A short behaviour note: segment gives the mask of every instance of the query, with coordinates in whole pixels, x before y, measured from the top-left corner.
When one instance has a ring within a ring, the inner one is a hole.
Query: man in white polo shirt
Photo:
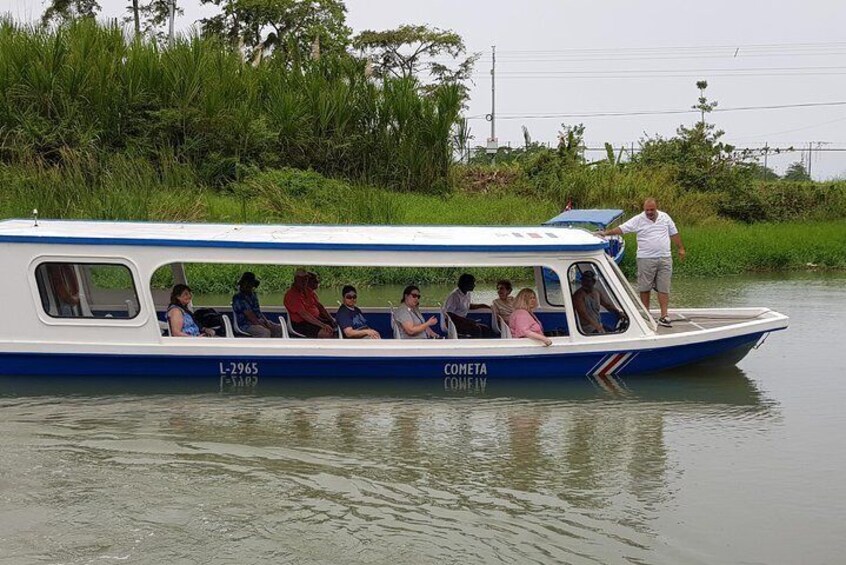
[[[672,271],[671,239],[676,246],[680,261],[684,260],[686,253],[680,236],[672,219],[668,214],[657,209],[657,201],[653,198],[647,198],[643,206],[644,212],[630,219],[618,227],[608,230],[599,230],[598,235],[620,235],[633,232],[637,234],[637,257],[638,279],[637,284],[642,303],[649,310],[651,291],[653,287],[657,292],[661,313],[657,323],[666,327],[671,327],[668,310]]]

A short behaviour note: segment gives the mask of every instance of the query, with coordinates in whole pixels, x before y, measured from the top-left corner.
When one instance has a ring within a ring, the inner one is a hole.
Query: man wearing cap
[[[586,334],[604,334],[609,330],[601,323],[600,306],[604,307],[610,312],[616,313],[621,318],[626,318],[625,314],[616,307],[604,294],[595,288],[596,282],[596,275],[592,270],[581,272],[581,286],[572,295],[574,308],[581,331]]]
[[[255,289],[259,286],[260,282],[252,272],[244,272],[238,282],[239,292],[233,296],[232,301],[233,314],[240,329],[253,337],[267,338],[272,337],[282,337],[282,327],[268,320],[261,311],[258,298]]]
[[[295,331],[310,338],[331,338],[335,337],[334,321],[325,320],[321,319],[321,313],[317,296],[313,289],[309,288],[310,274],[304,270],[296,270],[293,283],[284,296],[284,305],[290,317],[291,325]]]
[[[600,236],[619,235],[633,232],[637,234],[637,257],[638,279],[637,284],[641,300],[648,311],[650,304],[651,291],[653,287],[657,292],[660,309],[659,325],[671,328],[671,322],[668,316],[668,308],[672,269],[671,241],[675,244],[680,260],[685,260],[686,252],[678,231],[671,217],[666,213],[657,209],[657,201],[653,198],[647,198],[643,205],[643,213],[633,217],[621,225],[610,230],[601,230],[597,232]]]

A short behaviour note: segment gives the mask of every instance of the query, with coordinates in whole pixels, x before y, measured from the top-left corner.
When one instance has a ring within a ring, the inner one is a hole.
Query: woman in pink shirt
[[[533,312],[537,308],[538,304],[537,296],[534,291],[528,288],[523,288],[517,295],[514,301],[514,310],[511,315],[508,324],[514,338],[522,338],[526,337],[540,342],[549,347],[552,343],[551,339],[544,335],[542,325]]]

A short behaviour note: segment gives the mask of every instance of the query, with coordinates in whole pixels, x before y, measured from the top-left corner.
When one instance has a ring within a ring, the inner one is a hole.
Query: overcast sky
[[[496,130],[500,145],[521,145],[524,124],[535,141],[554,142],[561,123],[585,123],[587,145],[600,148],[605,141],[626,148],[646,134],[672,135],[679,124],[696,122],[697,114],[659,114],[654,112],[687,111],[699,95],[694,83],[702,78],[710,83],[706,94],[727,111],[712,113],[709,119],[726,131],[725,140],[742,147],[806,147],[812,141],[815,149],[846,149],[846,3],[838,0],[712,0],[703,3],[686,0],[503,1],[437,0],[347,0],[348,23],[355,31],[388,29],[405,23],[426,24],[459,32],[470,51],[483,53],[477,65],[468,113],[477,145],[485,143],[491,128],[484,118],[491,106],[491,45],[497,49]],[[815,179],[846,177],[846,152],[813,152],[812,172]],[[45,8],[43,0],[0,0],[0,12],[8,12],[18,19],[35,20]],[[186,12],[177,22],[178,29],[187,29],[198,19],[215,12],[214,6],[200,6],[199,0],[177,0]],[[129,0],[100,0],[105,18],[121,16]],[[807,154],[771,156],[767,163],[779,172]],[[802,107],[736,110],[732,108],[803,105]],[[604,113],[641,113],[627,116],[595,116]]]

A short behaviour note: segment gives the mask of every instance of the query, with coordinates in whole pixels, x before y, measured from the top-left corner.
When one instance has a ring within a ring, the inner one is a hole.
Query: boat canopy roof
[[[576,224],[589,224],[601,227],[606,227],[618,219],[623,215],[623,210],[615,209],[574,209],[563,212],[557,216],[543,223],[544,226],[564,226]]]
[[[0,243],[21,243],[146,246],[302,250],[487,252],[535,252],[542,253],[604,250],[607,245],[605,241],[583,230],[553,230],[535,226],[418,226],[286,225],[256,225],[45,220],[18,220],[0,221]]]

